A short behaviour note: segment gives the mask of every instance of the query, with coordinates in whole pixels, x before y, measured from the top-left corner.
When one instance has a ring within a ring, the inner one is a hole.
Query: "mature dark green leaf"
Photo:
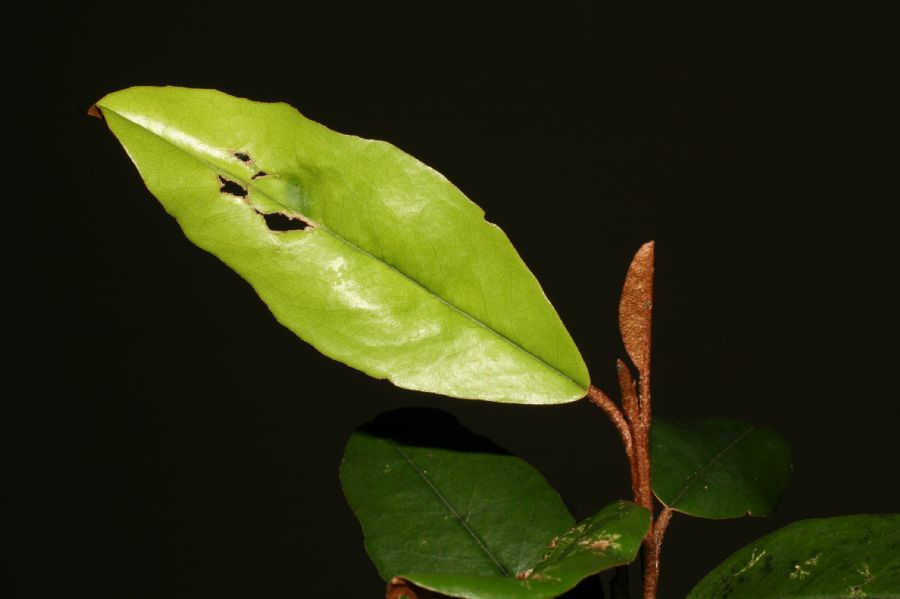
[[[520,573],[516,579],[496,576],[477,576],[452,573],[412,573],[401,576],[421,587],[454,597],[477,599],[531,599],[556,597],[575,587],[584,578],[614,567],[629,563],[634,560],[649,527],[649,511],[631,502],[619,501],[605,507],[599,512],[553,540],[553,547],[532,567]]]
[[[344,492],[365,531],[367,549],[384,579],[408,572],[457,572],[463,574],[514,577],[533,565],[543,554],[550,539],[576,524],[558,495],[535,469],[487,440],[466,430],[451,416],[437,410],[403,409],[382,414],[372,423],[361,426],[349,439],[340,472]]]
[[[742,548],[706,576],[691,592],[688,599],[741,599],[748,598],[811,599],[866,598],[883,599],[900,597],[900,514],[887,515],[860,515],[799,521],[782,528]]]
[[[679,424],[671,424],[655,418],[651,430],[652,489],[662,503],[680,512],[699,517],[721,519],[748,515],[762,516],[772,512],[789,484],[792,470],[790,449],[781,436],[770,430],[756,427],[736,420],[716,418]]]
[[[146,184],[194,243],[219,257],[253,286],[280,322],[327,355],[403,387],[453,396],[507,402],[547,404],[574,401],[584,396],[590,380],[580,354],[541,289],[501,230],[484,220],[484,213],[439,173],[387,143],[338,134],[307,119],[289,105],[252,102],[211,90],[139,87],[109,94],[96,105],[138,168]],[[276,216],[287,222],[289,230],[275,223]]]
[[[583,577],[633,560],[649,526],[649,511],[629,502],[616,502],[577,526],[558,496],[537,471],[489,441],[466,430],[451,417],[433,410],[407,409],[382,414],[373,424],[365,425],[351,436],[341,468],[341,479],[347,499],[362,524],[370,556],[385,581],[399,576],[425,588],[458,597],[555,597],[576,585]]]

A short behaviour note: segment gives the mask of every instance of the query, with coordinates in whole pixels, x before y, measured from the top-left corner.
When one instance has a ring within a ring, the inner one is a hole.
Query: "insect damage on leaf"
[[[610,548],[616,549],[620,549],[621,545],[617,541],[621,538],[621,534],[615,533],[612,534],[604,533],[604,536],[597,538],[588,538],[579,540],[578,545],[592,550],[605,551]]]
[[[519,580],[526,580],[532,575],[534,568],[529,568],[516,574],[516,579]]]
[[[97,102],[113,134],[119,139],[150,190],[196,245],[220,258],[255,288],[282,324],[332,358],[403,387],[469,399],[534,404],[574,402],[585,396],[590,380],[582,358],[552,306],[506,236],[462,192],[439,173],[389,143],[340,134],[310,120],[284,103],[254,102],[212,90],[139,86],[111,93]]]
[[[222,184],[220,191],[227,194],[242,198],[246,197],[248,193],[247,189],[236,182],[225,178],[219,175],[219,179]]]
[[[308,226],[306,222],[281,213],[263,214],[266,225],[270,231],[282,232],[287,231],[305,230]]]
[[[591,549],[604,551],[612,545],[611,541],[605,539],[601,539],[594,542],[588,544],[588,547]]]
[[[311,224],[299,218],[285,213],[274,212],[272,213],[265,213],[261,212],[250,203],[251,207],[263,218],[266,226],[271,232],[281,232],[303,230],[308,228]],[[249,190],[236,182],[219,175],[219,181],[223,184],[220,188],[220,192],[244,199],[249,195]],[[238,157],[247,155],[244,154],[236,155]],[[267,175],[263,172],[261,176]],[[258,176],[254,175],[254,179]]]
[[[736,576],[742,574],[755,566],[764,555],[768,552],[765,550],[758,554],[756,548],[752,552],[751,558],[747,565],[733,575]]]

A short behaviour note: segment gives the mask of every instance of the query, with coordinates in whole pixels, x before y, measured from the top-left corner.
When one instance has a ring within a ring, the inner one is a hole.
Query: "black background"
[[[898,510],[900,494],[888,465],[896,459],[895,308],[891,195],[878,156],[889,144],[879,133],[879,95],[845,59],[846,25],[825,24],[824,14],[785,4],[776,10],[693,8],[624,11],[577,5],[529,11],[370,8],[327,11],[247,5],[239,13],[212,6],[130,10],[86,7],[56,22],[51,36],[59,48],[43,82],[61,81],[49,97],[54,157],[66,180],[31,179],[31,193],[46,193],[42,216],[14,226],[27,267],[28,314],[8,319],[4,327],[15,354],[30,358],[8,372],[17,399],[16,460],[26,474],[16,493],[31,510],[18,580],[21,597],[36,597],[52,585],[66,597],[378,597],[384,588],[364,551],[361,533],[341,494],[336,472],[348,433],[381,411],[411,404],[447,410],[542,470],[579,519],[628,492],[627,474],[616,434],[600,412],[585,402],[544,408],[457,401],[397,389],[323,357],[277,324],[249,286],[216,259],[192,246],[148,192],[104,123],[83,115],[89,105],[110,91],[137,84],[212,87],[251,99],[287,102],[335,130],[390,141],[444,173],[505,230],[546,291],[581,349],[597,387],[615,390],[614,360],[623,353],[616,329],[616,298],[631,255],[648,238],[657,242],[654,360],[654,411],[671,420],[719,415],[736,417],[783,432],[795,451],[795,479],[775,516],[719,522],[675,517],[664,545],[661,598],[682,597],[701,576],[738,547],[788,522],[808,517]]]

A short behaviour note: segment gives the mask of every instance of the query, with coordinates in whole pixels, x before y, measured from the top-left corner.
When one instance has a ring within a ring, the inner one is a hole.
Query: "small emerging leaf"
[[[532,467],[486,440],[464,429],[451,417],[435,410],[405,409],[382,414],[374,423],[363,426],[351,436],[341,468],[341,479],[346,496],[364,530],[367,549],[382,577],[400,590],[404,580],[423,588],[453,597],[486,598],[553,598],[572,588],[589,575],[632,561],[649,527],[649,511],[630,502],[616,502],[577,526],[556,493]]]
[[[639,248],[630,265],[623,288],[619,306],[619,321],[620,331],[626,351],[643,378],[649,372],[650,366],[654,263],[654,242],[650,241]]]
[[[799,521],[782,528],[742,548],[706,576],[691,592],[688,599],[744,599],[776,597],[782,599],[883,599],[900,597],[900,514],[887,515],[860,515]]]
[[[790,449],[782,437],[773,431],[757,427],[735,420],[718,418],[678,424],[671,424],[654,418],[651,433],[652,484],[654,493],[663,504],[677,511],[693,516],[717,519],[741,517],[747,515],[763,516],[771,513],[786,490],[791,478],[792,469]]]
[[[458,397],[507,402],[546,404],[574,401],[584,396],[590,381],[581,356],[540,287],[500,228],[485,221],[483,212],[437,172],[389,144],[336,133],[309,120],[288,105],[253,102],[212,90],[136,87],[109,94],[95,105],[138,169],[147,186],[195,244],[219,257],[251,284],[281,323],[325,354],[379,378],[387,378],[399,386]]]

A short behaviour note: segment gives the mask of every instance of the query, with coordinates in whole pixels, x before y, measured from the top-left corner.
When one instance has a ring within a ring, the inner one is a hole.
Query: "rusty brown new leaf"
[[[642,246],[635,255],[628,270],[619,305],[619,322],[621,335],[627,352],[642,378],[649,374],[650,366],[650,357],[652,306],[654,263],[654,242],[650,241]]]

